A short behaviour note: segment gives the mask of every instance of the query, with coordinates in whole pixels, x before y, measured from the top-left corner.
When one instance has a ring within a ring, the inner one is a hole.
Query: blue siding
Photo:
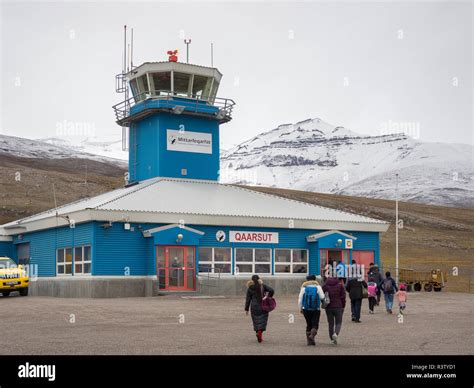
[[[0,241],[0,256],[6,256],[12,258],[13,258],[13,246],[12,242],[4,241]]]
[[[107,229],[101,227],[101,223],[96,222],[94,227],[95,231],[95,252],[93,266],[93,275],[111,275],[122,276],[126,274],[134,276],[141,276],[156,273],[155,266],[155,260],[154,243],[153,238],[144,238],[137,224],[131,224],[135,231],[129,231],[125,230],[122,223],[114,223],[112,227]],[[143,226],[143,230],[153,227],[148,224]]]
[[[129,162],[130,182],[139,181],[158,176],[196,179],[217,180],[219,172],[219,125],[217,120],[184,115],[179,115],[164,113],[158,113],[133,124],[130,129]],[[167,129],[191,131],[212,134],[212,154],[171,151],[167,151]],[[181,169],[187,169],[187,176],[181,175]]]
[[[155,238],[144,238],[141,231],[164,225],[165,224],[132,224],[133,231],[124,230],[123,223],[115,222],[111,228],[103,228],[100,222],[93,222],[78,225],[73,229],[66,227],[24,234],[22,240],[14,239],[14,244],[30,242],[31,264],[38,264],[38,270],[39,276],[56,276],[56,249],[84,245],[92,245],[92,275],[108,275],[123,276],[127,274],[138,276],[151,275],[156,275]],[[213,247],[250,248],[282,248],[307,249],[309,254],[309,273],[319,274],[320,262],[319,248],[317,243],[308,243],[305,238],[310,234],[322,232],[321,230],[264,228],[242,227],[187,225],[205,233],[200,239],[199,246]],[[229,230],[279,232],[279,244],[239,243],[229,243]],[[379,249],[379,233],[369,232],[347,232],[358,238],[354,242],[354,250],[365,250],[374,251],[375,262],[380,264]],[[226,239],[223,243],[217,241],[215,235],[218,230],[223,230],[226,234]],[[194,245],[199,240],[192,240],[192,244],[183,240],[183,245]],[[10,248],[12,258],[16,259],[16,249]],[[199,262],[199,249],[197,249],[196,266]],[[7,244],[1,244],[0,248],[8,249]],[[167,236],[167,245],[173,236]],[[232,267],[236,267],[234,261]]]
[[[74,228],[64,227],[23,234],[23,237],[20,241],[16,235],[14,239],[14,244],[30,242],[30,264],[38,265],[38,276],[56,276],[56,249],[61,248],[72,247],[84,245],[92,245],[93,240],[93,232],[92,223],[87,223],[83,224],[77,224]],[[14,249],[13,255],[16,260],[16,249]],[[92,246],[92,254],[94,254],[94,247]]]

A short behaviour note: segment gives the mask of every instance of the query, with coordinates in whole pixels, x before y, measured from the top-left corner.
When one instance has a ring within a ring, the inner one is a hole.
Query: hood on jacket
[[[251,280],[250,279],[247,283],[247,287],[249,288],[255,285],[253,281]],[[263,283],[263,282],[260,278],[258,281],[259,285],[262,285]]]
[[[305,281],[302,285],[302,287],[311,286],[319,286],[319,284],[316,280],[313,280],[309,281]]]

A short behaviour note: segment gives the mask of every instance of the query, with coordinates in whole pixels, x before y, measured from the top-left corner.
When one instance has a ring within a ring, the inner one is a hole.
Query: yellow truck
[[[17,265],[11,258],[7,257],[0,257],[0,291],[4,297],[9,296],[11,292],[15,291],[19,291],[21,296],[28,296],[29,279],[23,266],[21,265]]]
[[[409,291],[412,286],[415,291],[421,291],[422,287],[426,292],[430,292],[433,290],[437,292],[441,291],[445,284],[447,280],[446,272],[439,269],[434,269],[430,271],[421,271],[409,269],[400,269],[399,274],[399,282],[407,284]]]

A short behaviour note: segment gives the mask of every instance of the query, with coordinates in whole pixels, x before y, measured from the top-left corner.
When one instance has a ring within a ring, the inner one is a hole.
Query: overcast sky
[[[183,35],[191,38],[190,55],[192,63],[210,66],[210,43],[214,42],[214,63],[224,75],[218,95],[236,100],[234,119],[221,127],[222,146],[226,148],[278,125],[318,117],[332,124],[343,126],[358,132],[376,135],[391,127],[408,123],[419,128],[420,139],[428,141],[474,143],[473,126],[473,7],[471,2],[332,2],[277,3],[251,2],[208,3],[179,1],[166,3],[160,2],[83,2],[53,3],[3,2],[1,20],[1,133],[23,137],[40,138],[58,135],[58,128],[67,123],[92,129],[97,137],[120,136],[120,127],[115,124],[111,106],[124,98],[114,90],[114,75],[120,72],[124,23],[135,29],[134,63],[167,60],[166,51],[175,48],[181,50],[180,60],[185,61]]]

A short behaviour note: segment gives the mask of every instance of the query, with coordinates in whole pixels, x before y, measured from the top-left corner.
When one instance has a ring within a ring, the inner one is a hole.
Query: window
[[[91,246],[80,246],[73,248],[61,248],[57,250],[57,275],[73,275],[73,264],[74,266],[74,275],[91,274]]]
[[[209,96],[209,94],[213,78],[211,77],[207,77],[196,75],[194,75],[193,85],[192,89],[193,97],[203,99],[207,99]]]
[[[174,89],[173,91],[175,94],[188,96],[190,92],[190,88],[191,76],[190,74],[174,72]]]
[[[302,273],[306,274],[308,271],[308,251],[301,249],[275,249],[275,273]]]
[[[159,73],[154,73],[150,74],[150,79],[151,87],[154,91],[153,95],[167,94],[167,92],[171,91],[171,73],[169,72],[163,72]]]
[[[21,243],[16,245],[17,251],[18,264],[24,265],[28,265],[30,262],[30,243]]]
[[[271,249],[267,249],[259,248],[255,249],[243,248],[236,248],[235,251],[235,274],[244,273],[271,273]]]
[[[231,248],[222,248],[200,247],[199,250],[199,273],[231,273]]]
[[[74,255],[74,274],[91,274],[91,246],[83,246],[81,247],[76,247]]]
[[[142,100],[146,99],[149,94],[148,80],[146,74],[137,78],[138,91],[139,93],[138,100]]]
[[[57,274],[60,275],[72,275],[72,270],[73,252],[72,248],[62,248],[57,250]]]

